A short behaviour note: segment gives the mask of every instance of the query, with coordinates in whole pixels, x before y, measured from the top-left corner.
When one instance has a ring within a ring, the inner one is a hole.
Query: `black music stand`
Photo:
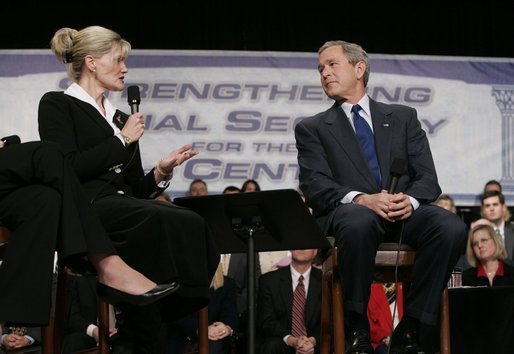
[[[302,249],[323,249],[330,248],[330,244],[322,233],[313,217],[297,191],[289,189],[192,197],[175,198],[173,202],[178,205],[189,208],[201,215],[209,225],[213,234],[220,253],[247,253],[248,291],[247,295],[248,307],[248,354],[253,354],[255,350],[255,290],[256,286],[255,267],[256,252]]]

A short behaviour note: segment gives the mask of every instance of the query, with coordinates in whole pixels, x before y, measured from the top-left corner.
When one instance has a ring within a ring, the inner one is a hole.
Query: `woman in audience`
[[[261,188],[257,181],[252,179],[247,179],[243,184],[241,190],[241,192],[250,192],[261,191]]]
[[[466,255],[468,262],[473,267],[463,271],[462,278],[462,285],[467,286],[491,286],[514,285],[514,267],[504,262],[507,255],[505,248],[501,240],[496,234],[493,227],[485,223],[478,223],[470,231],[467,244]]]

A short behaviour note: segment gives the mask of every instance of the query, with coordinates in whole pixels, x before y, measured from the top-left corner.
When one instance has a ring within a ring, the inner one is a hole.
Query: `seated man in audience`
[[[98,305],[96,288],[96,278],[76,275],[71,275],[67,277],[66,287],[65,334],[62,354],[71,354],[78,351],[97,347],[99,339],[99,330],[97,322],[98,314]],[[109,333],[112,337],[116,332],[114,310],[109,318],[111,327]]]
[[[219,354],[230,353],[232,348],[232,336],[237,333],[239,323],[236,299],[236,286],[233,279],[223,275],[222,267],[220,263],[213,278],[210,289],[211,300],[208,306],[208,324],[209,354]],[[167,324],[163,325],[163,354],[173,354],[184,353],[188,345],[193,347],[197,345],[197,334],[198,326],[196,314],[192,314]]]
[[[0,325],[0,348],[8,352],[17,349],[28,347],[39,344],[41,340],[41,329],[38,327],[12,327],[5,323]],[[33,352],[33,353],[37,354],[41,351]]]
[[[442,194],[435,200],[434,204],[452,212],[455,213],[457,212],[456,209],[455,203],[453,199],[450,195],[446,194]]]
[[[483,193],[481,200],[481,216],[493,223],[495,231],[500,237],[505,246],[508,256],[507,258],[511,263],[514,258],[514,224],[510,221],[510,215],[506,204],[504,195],[498,191],[494,190]],[[509,217],[507,220],[507,214]]]
[[[291,264],[287,267],[282,267],[262,275],[259,279],[258,296],[258,331],[262,341],[260,353],[265,354],[292,353],[310,354],[319,352],[321,313],[321,271],[311,265],[317,254],[317,250],[312,249],[291,251]]]
[[[485,193],[489,191],[495,191],[502,192],[502,186],[500,182],[496,180],[490,180],[485,183],[483,193]]]
[[[208,195],[208,188],[207,184],[204,180],[200,179],[196,179],[191,182],[189,187],[188,196],[204,196]]]

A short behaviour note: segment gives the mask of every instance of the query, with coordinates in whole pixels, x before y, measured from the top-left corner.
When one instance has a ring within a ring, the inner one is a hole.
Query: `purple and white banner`
[[[298,182],[294,128],[298,120],[326,109],[332,104],[320,87],[316,53],[141,50],[133,50],[127,61],[129,70],[125,86],[138,85],[141,91],[140,111],[146,116],[146,131],[140,142],[144,166],[148,170],[164,155],[181,145],[191,142],[200,153],[177,170],[169,191],[173,197],[184,195],[192,179],[201,178],[207,182],[210,194],[220,193],[227,185],[239,186],[248,178],[256,179],[264,190],[290,188],[297,188]],[[371,71],[367,94],[382,102],[406,104],[415,107],[429,138],[443,192],[451,195],[459,205],[474,205],[478,203],[477,197],[486,181],[496,179],[502,182],[508,202],[514,199],[514,59],[386,55],[371,55]],[[0,136],[19,134],[23,141],[40,139],[37,132],[37,108],[40,97],[47,91],[65,89],[69,83],[64,68],[48,50],[0,50],[0,112],[2,119]],[[111,94],[110,99],[118,109],[130,112],[125,92]]]

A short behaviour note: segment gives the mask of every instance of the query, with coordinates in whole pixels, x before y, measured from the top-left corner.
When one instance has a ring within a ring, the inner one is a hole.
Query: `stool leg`
[[[322,287],[321,319],[321,333],[320,337],[321,341],[320,346],[320,354],[330,354],[331,346],[331,332],[332,310],[332,289],[331,285],[332,281],[332,271],[328,271],[323,274]]]
[[[98,350],[99,354],[109,354],[110,349],[109,346],[109,304],[98,297],[98,325],[99,341]]]
[[[198,354],[209,354],[208,328],[209,324],[208,323],[208,308],[207,306],[197,311],[198,335],[198,342],[199,348]]]
[[[45,354],[54,354],[54,337],[53,339],[54,334],[52,329],[53,325],[53,321],[52,316],[51,316],[49,324],[41,327],[42,347],[42,353]]]
[[[440,354],[451,354],[450,333],[449,312],[449,308],[448,289],[446,286],[442,293],[441,302],[441,311],[440,315],[441,319],[440,328],[441,331],[440,336],[441,347]]]
[[[332,290],[333,304],[334,331],[334,354],[344,354],[345,350],[345,341],[344,320],[343,297],[342,285],[340,281],[339,274],[337,271],[334,271],[332,275],[333,279],[333,286]]]
[[[48,326],[42,328],[43,354],[47,354],[61,353],[65,329],[65,317],[66,295],[67,272],[66,268],[59,266],[57,272],[57,280],[55,302],[53,312],[50,316],[50,321]]]

